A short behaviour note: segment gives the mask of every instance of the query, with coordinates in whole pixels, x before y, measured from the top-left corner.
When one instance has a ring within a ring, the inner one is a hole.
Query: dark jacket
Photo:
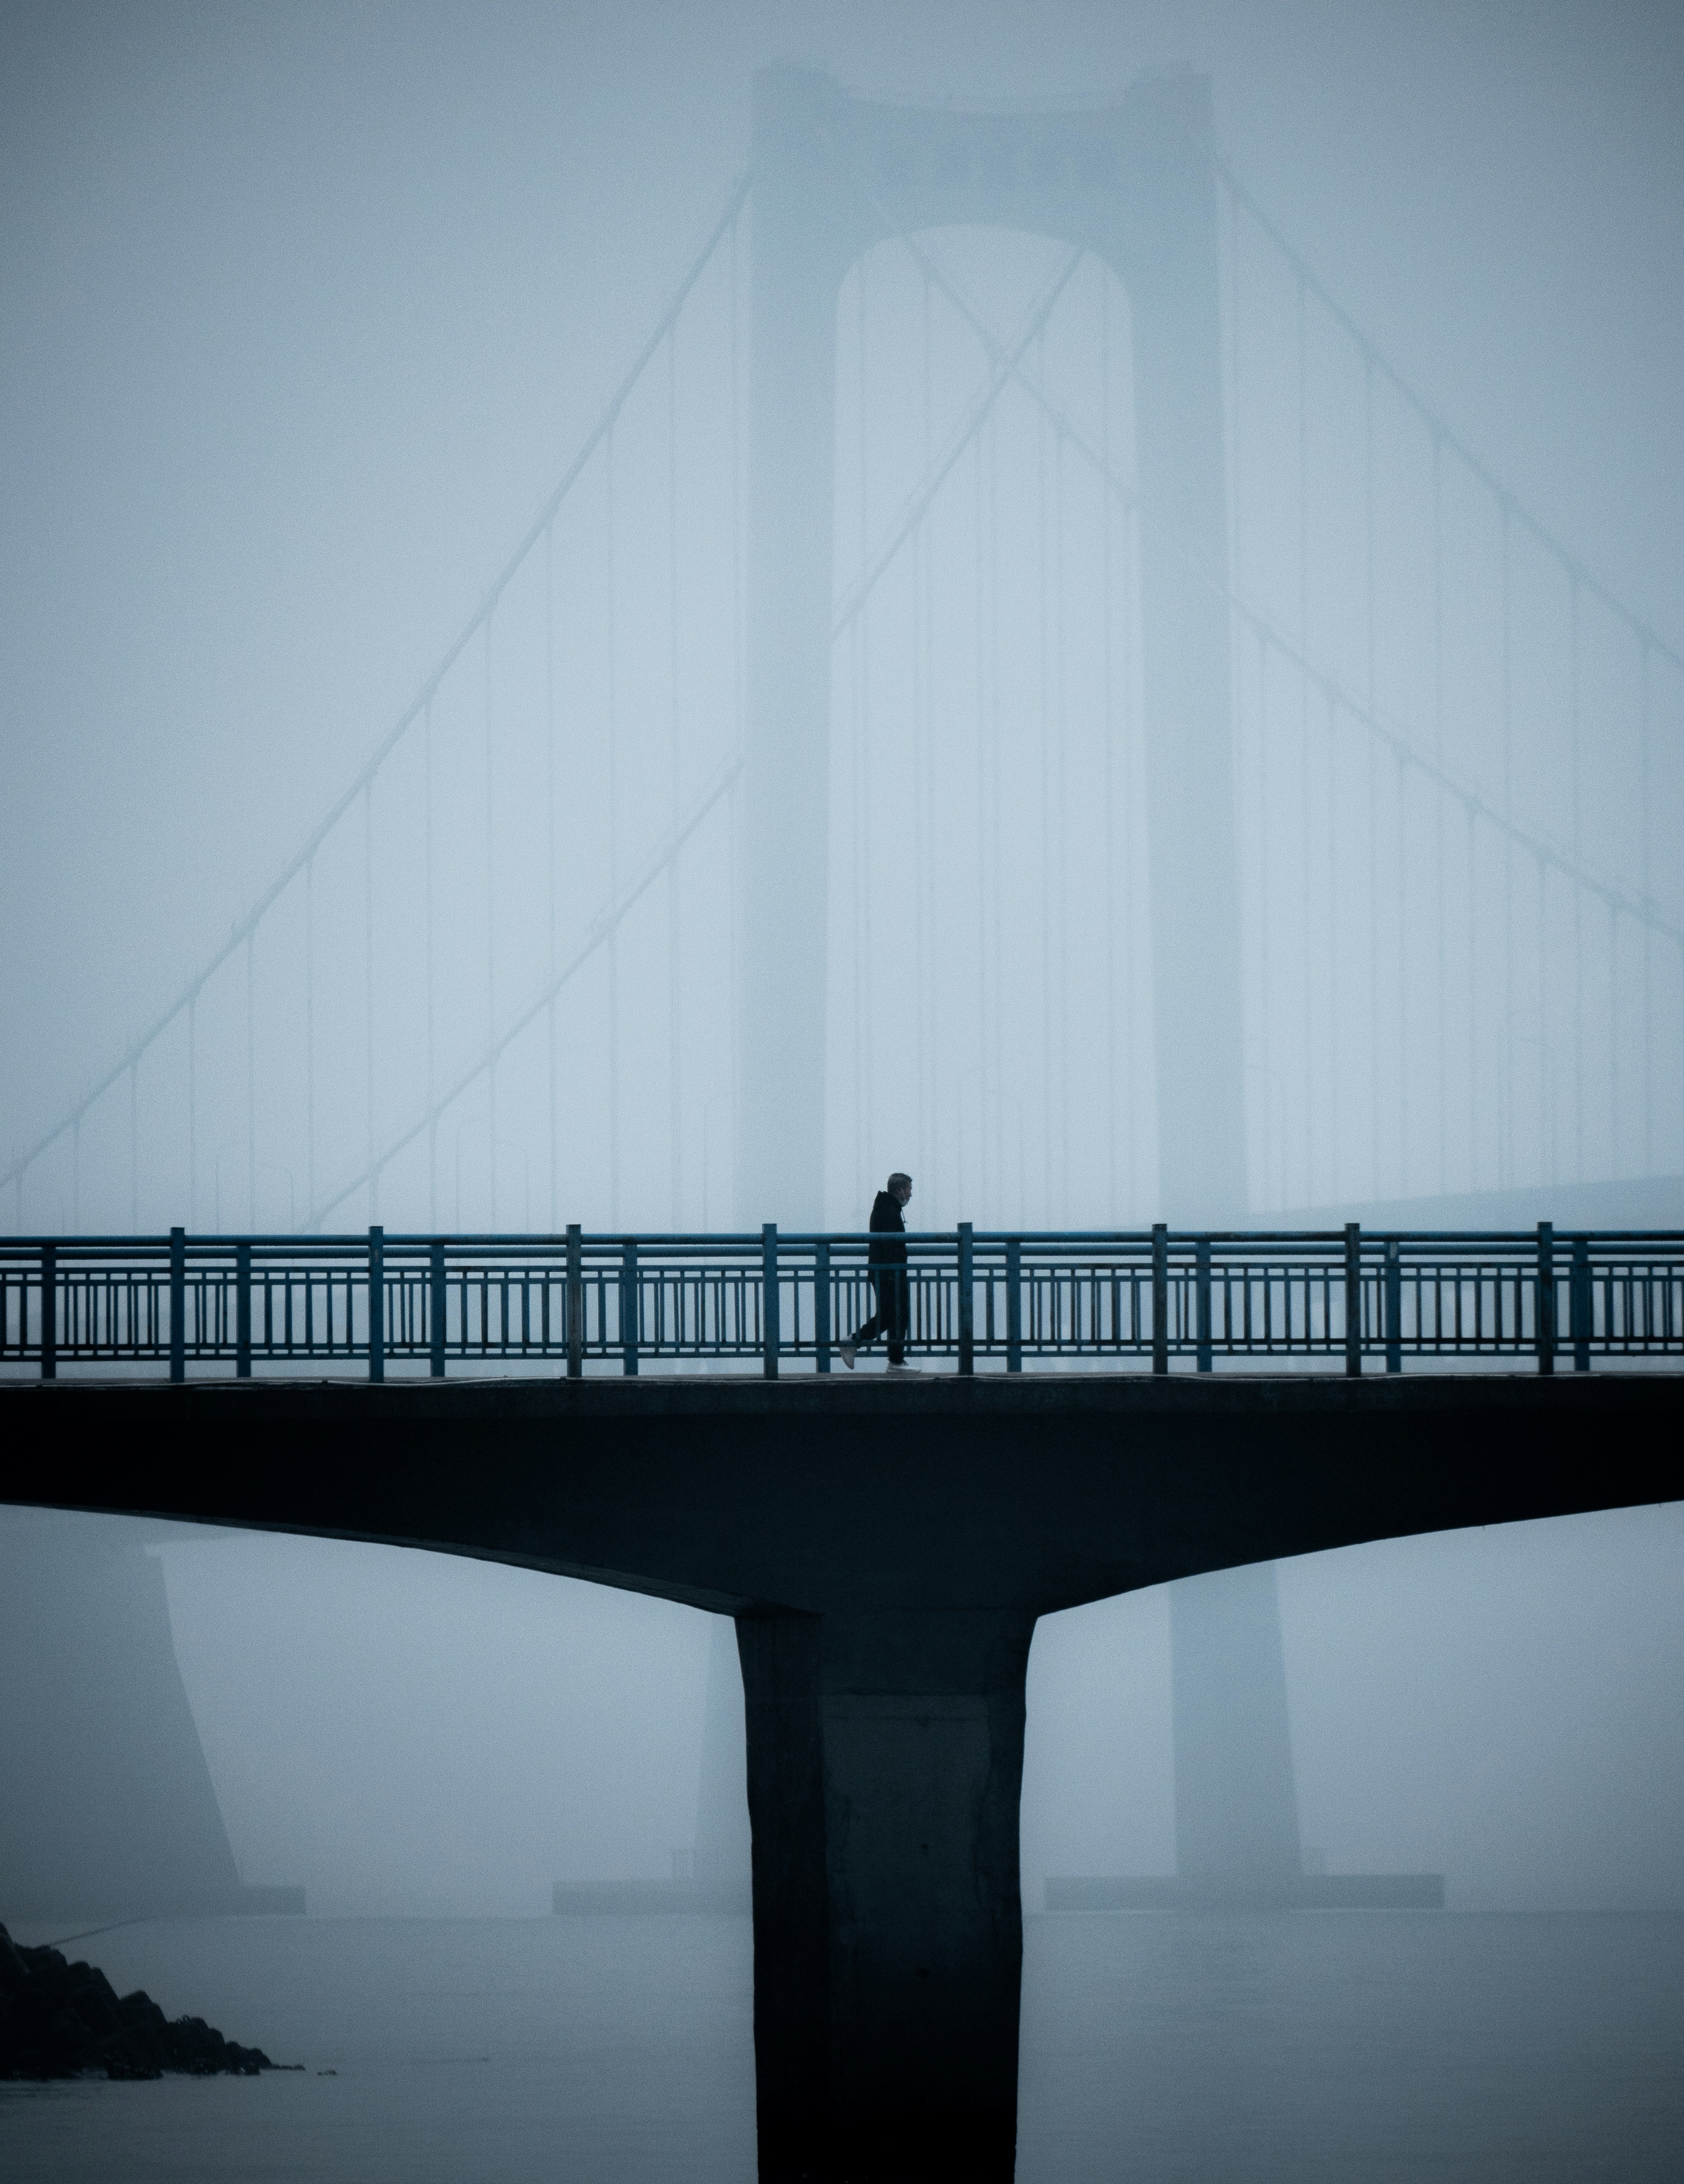
[[[905,1232],[902,1209],[898,1201],[886,1190],[877,1193],[868,1223],[873,1237],[867,1254],[872,1268],[906,1265],[906,1248],[903,1239]]]

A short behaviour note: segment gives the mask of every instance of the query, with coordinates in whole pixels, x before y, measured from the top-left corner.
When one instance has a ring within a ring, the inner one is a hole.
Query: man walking
[[[876,1195],[869,1221],[872,1240],[868,1251],[868,1266],[877,1304],[875,1313],[838,1347],[845,1367],[853,1369],[857,1350],[872,1343],[880,1333],[887,1336],[889,1371],[906,1371],[904,1351],[909,1315],[907,1262],[902,1210],[912,1196],[912,1178],[902,1172],[890,1173],[885,1189]]]

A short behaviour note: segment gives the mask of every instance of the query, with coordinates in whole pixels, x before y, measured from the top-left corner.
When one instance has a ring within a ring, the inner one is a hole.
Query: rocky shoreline
[[[155,2079],[169,2073],[256,2075],[262,2070],[304,2067],[275,2064],[261,2050],[231,2042],[201,2019],[184,2016],[170,2021],[142,1990],[119,1998],[103,1972],[82,1961],[70,1962],[53,1947],[19,1947],[0,1925],[0,2079],[51,2081],[94,2073],[113,2079]]]

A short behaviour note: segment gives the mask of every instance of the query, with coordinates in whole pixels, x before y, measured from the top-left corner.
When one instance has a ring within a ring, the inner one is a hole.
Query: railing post
[[[1385,1245],[1384,1295],[1386,1369],[1389,1374],[1402,1372],[1402,1295],[1400,1246],[1397,1238],[1391,1238]]]
[[[1587,1373],[1591,1368],[1591,1338],[1593,1332],[1592,1284],[1587,1238],[1581,1236],[1573,1242],[1570,1281],[1570,1331],[1573,1344],[1575,1373]]]
[[[52,1242],[44,1242],[41,1251],[41,1377],[43,1380],[56,1379],[58,1340],[57,1285],[57,1248]]]
[[[1021,1240],[1014,1236],[1008,1240],[1006,1249],[1006,1369],[1009,1373],[1021,1373],[1023,1368],[1022,1333],[1022,1293]]]
[[[1537,1224],[1535,1325],[1535,1340],[1540,1374],[1553,1373],[1556,1341],[1556,1309],[1553,1261],[1553,1234],[1552,1223],[1544,1220]]]
[[[185,1378],[186,1335],[186,1294],[185,1230],[179,1226],[170,1230],[169,1250],[170,1316],[169,1373],[171,1382],[182,1382]]]
[[[1202,1235],[1196,1242],[1196,1371],[1209,1373],[1213,1368],[1212,1335],[1212,1249],[1209,1237]]]
[[[440,1379],[445,1376],[448,1300],[445,1247],[442,1240],[435,1240],[429,1251],[428,1302],[429,1376]]]
[[[638,1373],[639,1309],[637,1243],[628,1238],[622,1242],[620,1286],[620,1314],[623,1375],[635,1378]]]
[[[763,1376],[770,1380],[778,1378],[779,1329],[779,1287],[777,1224],[768,1223],[762,1227],[762,1283]]]
[[[831,1370],[831,1284],[829,1245],[828,1240],[819,1240],[815,1245],[814,1268],[815,1300],[814,1314],[816,1367],[818,1373],[828,1374]]]
[[[577,1379],[583,1375],[584,1318],[582,1234],[580,1223],[569,1223],[566,1229],[566,1376]]]
[[[973,1273],[973,1223],[965,1222],[959,1223],[957,1235],[958,1298],[958,1373],[962,1376],[973,1376],[974,1368]]]
[[[251,1338],[251,1246],[244,1242],[236,1245],[236,1378],[250,1379],[252,1372]]]
[[[1162,1376],[1168,1373],[1168,1256],[1167,1225],[1161,1223],[1153,1225],[1151,1234],[1152,1299],[1152,1373]]]
[[[385,1304],[383,1228],[374,1224],[368,1231],[368,1341],[369,1380],[383,1381],[385,1368]]]
[[[1360,1224],[1353,1222],[1344,1225],[1344,1336],[1345,1368],[1347,1377],[1360,1377],[1363,1370],[1362,1284]]]

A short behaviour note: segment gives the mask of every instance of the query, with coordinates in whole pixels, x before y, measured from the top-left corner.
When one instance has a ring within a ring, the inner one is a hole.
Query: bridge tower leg
[[[995,1611],[908,1612],[739,1618],[737,1628],[745,1685],[755,1927],[755,2025],[761,2184],[870,2177],[875,2184],[919,2184],[947,2175],[976,2184],[1008,2184],[1013,2172],[1022,1936],[1018,1866],[1018,1812],[1031,1614]]]
[[[737,1226],[820,1227],[823,1223],[835,310],[842,276],[865,249],[898,231],[962,222],[1026,228],[1083,243],[1119,276],[1130,296],[1140,503],[1140,567],[1162,1217],[1182,1227],[1237,1223],[1246,1210],[1240,942],[1230,692],[1226,482],[1213,132],[1208,81],[1195,75],[1141,80],[1112,109],[1086,114],[969,114],[881,106],[850,97],[823,73],[778,66],[755,79],[744,765],[739,788]]]
[[[1177,1870],[1182,1879],[1213,1892],[1266,1900],[1299,1880],[1302,1868],[1275,1568],[1264,1562],[1172,1582],[1169,1587]]]

